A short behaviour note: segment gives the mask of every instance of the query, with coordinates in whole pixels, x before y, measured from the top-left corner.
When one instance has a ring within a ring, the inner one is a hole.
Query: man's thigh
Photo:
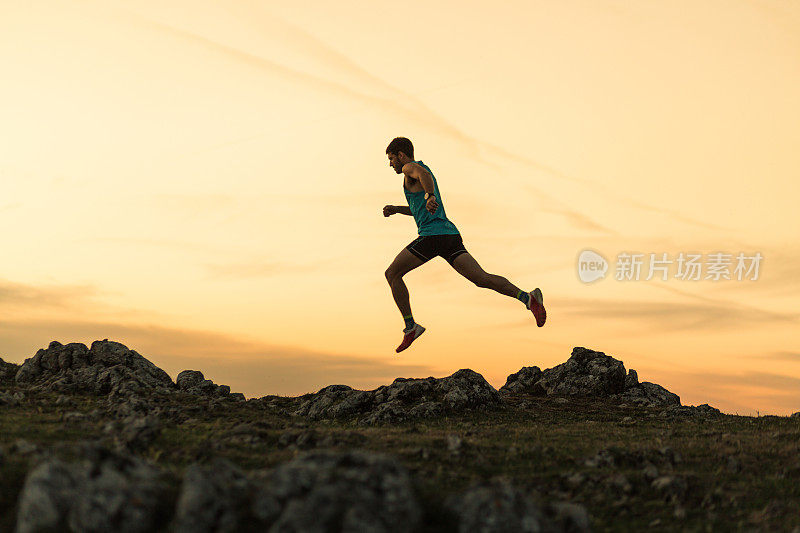
[[[410,271],[420,266],[429,260],[416,255],[407,247],[401,250],[386,271],[387,278],[401,277]]]

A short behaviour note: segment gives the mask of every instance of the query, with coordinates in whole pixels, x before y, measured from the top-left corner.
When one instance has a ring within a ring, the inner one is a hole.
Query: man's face
[[[393,154],[389,153],[388,156],[390,165],[395,171],[398,174],[402,173],[402,169],[403,165],[399,159],[399,154]]]

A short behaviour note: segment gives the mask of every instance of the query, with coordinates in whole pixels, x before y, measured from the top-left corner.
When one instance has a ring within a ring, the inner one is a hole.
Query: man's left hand
[[[435,197],[430,197],[427,201],[426,205],[426,209],[432,214],[435,212],[438,207],[438,204]]]

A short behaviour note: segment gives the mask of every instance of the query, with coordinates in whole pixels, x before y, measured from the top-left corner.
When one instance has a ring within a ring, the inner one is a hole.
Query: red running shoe
[[[425,328],[419,324],[415,324],[412,329],[408,330],[409,331],[404,330],[405,335],[403,340],[401,344],[396,348],[396,352],[400,352],[404,350],[409,347],[414,340],[420,336],[425,330]]]
[[[542,327],[546,320],[546,312],[543,303],[543,298],[540,288],[536,288],[529,293],[529,301],[527,307],[534,315],[538,327]]]

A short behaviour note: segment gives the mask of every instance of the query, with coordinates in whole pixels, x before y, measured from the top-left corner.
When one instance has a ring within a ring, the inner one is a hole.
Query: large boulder
[[[254,489],[251,483],[244,473],[225,459],[216,459],[208,465],[191,465],[186,470],[177,503],[173,529],[177,533],[232,532],[247,530],[246,525],[253,520],[250,503]]]
[[[445,378],[396,378],[392,384],[369,391],[355,390],[345,385],[333,385],[323,388],[317,393],[304,396],[298,399],[299,405],[295,411],[296,415],[308,417],[313,420],[343,418],[359,416],[361,424],[393,423],[408,419],[432,417],[447,413],[459,412],[468,409],[484,408],[501,402],[499,393],[480,374],[468,369],[462,369]]]
[[[601,352],[596,351],[581,347],[575,347],[569,359],[553,368],[545,370],[539,383],[546,391],[548,395],[569,396],[604,397],[623,392],[625,383],[626,372],[622,362]]]
[[[82,462],[68,463],[55,459],[41,463],[28,474],[20,495],[16,527],[17,533],[48,531],[85,531],[146,532],[155,530],[163,521],[169,510],[165,505],[168,488],[159,470],[136,458],[117,455],[102,449],[95,449],[90,452]]]
[[[307,453],[277,467],[268,478],[269,498],[278,502],[280,510],[272,527],[273,531],[336,531],[357,533],[362,531],[381,532],[413,532],[421,522],[422,510],[414,495],[410,474],[395,459],[381,454],[359,451],[340,452],[316,451]]]
[[[566,362],[549,369],[542,371],[537,367],[524,367],[519,371],[508,376],[507,383],[499,390],[503,394],[527,394],[537,396],[573,396],[606,398],[620,400],[643,406],[663,406],[680,405],[680,397],[659,385],[648,382],[639,382],[636,370],[630,370],[627,374],[623,362],[603,353],[582,347],[575,347],[570,357]]]
[[[206,396],[227,396],[231,395],[229,386],[225,385],[217,385],[212,381],[205,378],[202,372],[194,370],[184,370],[177,375],[176,382],[177,388],[182,391],[192,394]],[[243,399],[245,399],[241,393],[233,393]]]
[[[459,533],[470,533],[474,532],[493,533],[517,532],[522,533],[567,532],[591,532],[589,515],[583,506],[564,502],[550,503],[542,509],[522,491],[503,480],[494,480],[474,485],[461,494],[449,497],[446,502],[446,507],[456,518]]]
[[[34,388],[67,392],[83,391],[104,394],[114,393],[120,395],[156,391],[165,392],[174,390],[175,386],[167,373],[139,354],[120,343],[107,340],[93,342],[90,349],[81,343],[71,343],[64,345],[56,341],[51,342],[47,349],[40,349],[33,357],[26,360],[17,371],[15,378],[17,383],[27,384]]]
[[[542,371],[536,366],[531,367],[524,367],[519,371],[508,376],[506,384],[500,388],[500,393],[522,393],[540,396],[546,395],[546,391],[544,387],[540,382],[542,378]]]
[[[179,495],[173,530],[177,532],[233,532],[245,530],[282,531],[394,532],[403,533],[416,531],[423,514],[414,494],[410,474],[395,459],[385,455],[361,451],[338,452],[318,451],[304,454],[267,472],[244,473],[227,461],[217,460],[206,466],[193,465],[187,469]]]

